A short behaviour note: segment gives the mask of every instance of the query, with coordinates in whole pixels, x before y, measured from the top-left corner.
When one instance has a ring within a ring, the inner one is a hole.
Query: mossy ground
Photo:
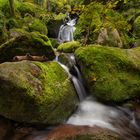
[[[5,117],[16,121],[29,123],[46,124],[56,124],[64,122],[75,109],[78,99],[74,88],[67,74],[59,64],[55,62],[42,63],[40,62],[33,62],[35,63],[30,62],[22,61],[24,62],[8,63],[4,63],[0,65],[0,102],[0,114]]]
[[[140,48],[130,49],[123,49],[107,47],[97,46],[90,46],[88,47],[84,47],[77,50],[75,54],[79,65],[86,81],[91,91],[92,95],[103,101],[109,101],[120,102],[135,97],[140,96],[139,91],[140,93],[140,60],[139,62],[140,57],[139,52],[140,52]]]
[[[61,52],[70,53],[76,52],[74,51],[79,48],[81,46],[79,42],[75,41],[71,41],[73,42],[69,42],[63,43],[59,45],[57,50]]]

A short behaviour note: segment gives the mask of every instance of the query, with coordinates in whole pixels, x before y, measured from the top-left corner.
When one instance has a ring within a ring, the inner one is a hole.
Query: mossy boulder
[[[76,52],[74,51],[79,48],[81,46],[79,42],[77,41],[71,41],[73,42],[69,42],[63,43],[59,45],[57,50],[61,52],[70,53]]]
[[[140,16],[138,16],[134,22],[134,32],[137,37],[140,38]]]
[[[32,55],[45,55],[47,57],[51,60],[55,58],[54,50],[53,49],[50,41],[47,36],[37,33],[39,32],[34,32],[32,33],[26,33],[22,35],[12,39],[5,43],[0,46],[0,62],[11,61],[12,61],[13,57],[19,55],[26,55],[26,53],[30,53]]]
[[[37,124],[52,124],[50,125],[61,123],[65,121],[71,114],[75,109],[78,99],[74,88],[68,75],[60,65],[56,62],[50,62],[46,63],[26,61],[20,62],[8,62],[0,64],[0,115],[13,120],[21,122]]]
[[[79,48],[75,53],[77,61],[80,66],[83,75],[90,90],[92,95],[97,97],[99,100],[104,101],[118,102],[122,102],[129,99],[140,96],[140,48],[128,49],[122,49],[110,47],[96,46],[91,46],[87,47]]]

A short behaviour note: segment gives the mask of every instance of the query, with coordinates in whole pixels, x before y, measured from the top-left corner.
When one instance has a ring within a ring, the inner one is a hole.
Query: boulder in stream
[[[133,98],[140,97],[140,48],[128,49],[124,49],[109,47],[97,46],[93,45],[93,46],[79,48],[75,53],[76,57],[76,59],[81,69],[81,71],[88,86],[92,95],[97,97],[100,101],[122,102],[129,99]]]
[[[4,116],[4,117],[15,121],[28,123],[35,124],[50,124],[52,125],[61,123],[65,121],[71,114],[76,108],[78,102],[78,98],[75,90],[73,85],[70,80],[68,75],[62,67],[56,62],[50,62],[46,63],[26,61],[20,62],[7,62],[0,64],[0,115]]]
[[[75,52],[76,48],[77,49],[81,46],[80,42],[76,41],[72,41],[70,42],[66,42],[59,45],[57,49],[58,51],[66,53],[71,53]]]

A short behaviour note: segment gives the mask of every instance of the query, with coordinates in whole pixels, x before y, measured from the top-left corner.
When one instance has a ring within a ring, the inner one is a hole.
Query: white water
[[[59,30],[58,37],[58,41],[60,44],[64,42],[73,41],[74,41],[74,39],[73,34],[76,28],[74,26],[76,23],[76,19],[71,19],[73,20],[69,19],[69,21],[65,24],[61,25]]]
[[[112,130],[116,131],[116,130],[112,125],[110,122],[112,118],[114,119],[118,117],[119,116],[119,112],[118,112],[112,107],[106,106],[94,100],[90,97],[89,99],[89,97],[84,100],[84,101],[80,103],[78,108],[75,114],[72,115],[67,122],[68,124],[79,125],[83,125],[94,126],[94,125],[102,127],[111,129]]]
[[[80,101],[83,101],[84,100],[86,96],[86,93],[85,88],[84,90],[82,83],[78,80],[80,79],[78,79],[74,76],[72,76],[72,81],[76,90],[77,93]]]
[[[118,107],[108,106],[98,102],[94,99],[91,97],[87,97],[87,94],[85,89],[83,85],[83,80],[80,72],[76,65],[73,66],[76,72],[76,76],[72,75],[69,71],[70,71],[68,67],[58,62],[58,57],[56,57],[56,61],[63,67],[68,74],[70,78],[71,78],[78,95],[80,102],[78,108],[74,114],[68,119],[67,124],[80,125],[97,126],[110,129],[123,135],[127,137],[129,140],[138,140],[139,138],[137,139],[137,135],[140,135],[139,132],[139,127],[136,123],[135,117],[133,112],[132,112],[128,109],[126,109],[122,107]],[[75,59],[73,55],[69,55],[69,57],[74,63],[75,64]],[[134,134],[134,138],[133,136]]]

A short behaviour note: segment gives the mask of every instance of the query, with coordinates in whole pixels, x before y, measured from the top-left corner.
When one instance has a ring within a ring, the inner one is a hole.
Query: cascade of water
[[[69,68],[59,62],[58,63],[67,71],[71,78],[75,88],[77,92],[77,94],[81,102],[80,103],[76,112],[68,119],[67,124],[80,125],[98,126],[100,127],[107,128],[119,133],[124,136],[130,137],[131,140],[135,140],[139,140],[137,138],[135,139],[135,136],[134,137],[134,139],[133,139],[133,135],[137,135],[140,135],[139,131],[139,127],[136,123],[136,121],[133,112],[129,110],[122,107],[118,107],[108,106],[98,102],[92,97],[86,97],[87,95],[82,82],[83,81],[82,78],[81,74],[78,68],[74,65],[77,77],[72,75],[69,71]],[[69,56],[72,61],[75,61],[75,59],[73,55],[69,55]],[[123,129],[122,127],[123,125]]]
[[[61,24],[58,35],[58,41],[60,44],[64,42],[73,41],[74,41],[73,34],[76,28],[74,26],[76,23],[76,19],[72,19],[68,18],[68,22],[67,20],[62,26]]]
[[[86,92],[81,82],[80,83],[80,79],[79,81],[75,76],[72,76],[72,81],[76,90],[79,97],[80,101],[83,101],[84,100],[86,96]]]
[[[86,92],[83,85],[82,84],[80,80],[81,79],[75,78],[77,77],[73,75],[68,71],[70,71],[69,68],[60,62],[58,60],[58,56],[56,56],[55,61],[57,61],[68,74],[72,81],[75,88],[80,101],[83,101],[86,96]],[[70,58],[73,62],[74,64],[75,60],[73,55],[69,55]],[[80,76],[79,77],[82,77],[80,75],[80,71],[79,73],[78,70],[77,71],[78,73],[76,74]],[[74,67],[76,67],[75,64]]]

